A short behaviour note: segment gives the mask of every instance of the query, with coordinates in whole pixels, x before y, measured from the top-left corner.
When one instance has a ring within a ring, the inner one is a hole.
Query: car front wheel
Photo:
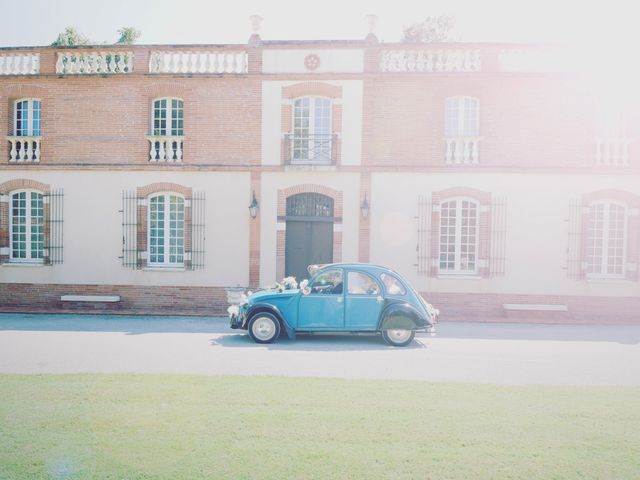
[[[271,343],[280,336],[280,324],[277,318],[269,313],[265,312],[263,313],[259,313],[253,316],[250,321],[248,327],[249,335],[255,342],[264,344]]]
[[[405,346],[411,343],[415,336],[415,330],[394,329],[382,330],[382,336],[386,343],[392,346],[400,347],[401,346]]]

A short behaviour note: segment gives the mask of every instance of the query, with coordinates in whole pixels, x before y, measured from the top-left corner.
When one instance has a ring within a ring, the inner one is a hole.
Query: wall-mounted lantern
[[[365,196],[360,207],[361,211],[362,217],[366,219],[368,217],[370,208],[369,203],[368,203],[366,194],[365,192]]]
[[[252,200],[248,208],[249,208],[250,215],[252,219],[256,218],[259,206],[257,199],[256,200],[255,189],[253,192]]]

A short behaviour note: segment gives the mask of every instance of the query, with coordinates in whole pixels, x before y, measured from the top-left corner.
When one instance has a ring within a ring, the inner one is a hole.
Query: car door
[[[347,271],[347,292],[345,302],[345,328],[348,330],[377,330],[378,321],[384,302],[381,286],[374,277],[362,271]]]
[[[343,270],[337,268],[319,272],[312,280],[309,286],[310,292],[299,297],[297,330],[342,330],[344,326],[344,303]]]

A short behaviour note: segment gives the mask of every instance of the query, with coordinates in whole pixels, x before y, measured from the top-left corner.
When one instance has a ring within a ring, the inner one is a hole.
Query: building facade
[[[638,136],[639,99],[608,88],[594,73],[552,61],[551,50],[531,45],[469,44],[382,44],[372,34],[362,41],[264,41],[254,34],[246,45],[140,46],[0,49],[0,179],[0,308],[5,311],[82,310],[223,314],[229,290],[267,286],[288,275],[303,276],[306,264],[345,261],[373,262],[395,268],[442,311],[443,318],[500,319],[539,316],[560,321],[632,322],[640,309],[640,157],[634,141]]]

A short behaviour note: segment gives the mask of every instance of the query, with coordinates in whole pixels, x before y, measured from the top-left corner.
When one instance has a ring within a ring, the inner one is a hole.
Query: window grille
[[[418,243],[416,247],[417,257],[417,271],[419,275],[430,275],[431,251],[432,232],[431,229],[432,209],[431,196],[419,196],[418,203],[418,215],[417,219],[418,223]]]
[[[141,204],[147,199],[138,197],[134,191],[124,191],[122,198],[122,207],[120,211],[122,215],[122,253],[121,257],[123,268],[140,269],[147,265],[141,254],[149,251],[146,233],[150,226],[146,224],[149,215],[142,215]],[[204,268],[205,264],[205,192],[195,192],[192,197],[184,199],[185,205],[190,205],[191,211],[190,221],[186,217],[184,224],[184,256],[191,259],[190,261],[185,259],[184,264],[186,269],[192,270]]]
[[[501,276],[505,274],[506,266],[506,242],[507,220],[507,206],[505,197],[494,197],[491,205],[490,244],[489,271],[490,276]]]
[[[334,202],[332,198],[318,193],[308,192],[294,195],[287,198],[286,215],[294,217],[324,217],[328,219],[332,219],[334,215]]]
[[[46,219],[46,223],[48,227],[48,236],[44,236],[48,242],[45,248],[48,252],[48,257],[45,255],[45,263],[51,265],[63,263],[64,258],[63,251],[63,218],[64,214],[63,203],[63,189],[55,189],[43,197],[48,198],[48,215]]]

